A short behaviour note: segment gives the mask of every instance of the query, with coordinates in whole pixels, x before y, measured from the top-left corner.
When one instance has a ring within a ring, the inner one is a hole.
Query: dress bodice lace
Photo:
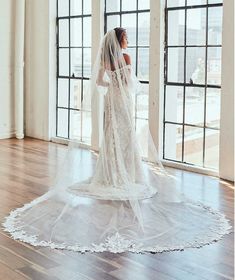
[[[128,83],[127,79],[128,80],[130,79],[130,75],[131,65],[127,65],[123,67],[115,70],[106,70],[108,76],[110,80],[110,84],[115,88],[119,88],[120,85],[127,85]]]

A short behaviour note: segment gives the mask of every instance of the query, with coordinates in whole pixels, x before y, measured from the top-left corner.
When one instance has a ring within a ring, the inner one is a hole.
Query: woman
[[[104,96],[104,125],[102,143],[94,172],[85,180],[77,170],[84,167],[80,156],[76,157],[80,150],[77,146],[75,141],[71,141],[67,156],[61,176],[51,190],[41,197],[22,207],[11,212],[4,223],[5,230],[9,232],[14,239],[18,239],[36,246],[45,246],[82,252],[88,251],[95,252],[109,251],[114,252],[159,252],[177,250],[182,250],[189,247],[200,247],[218,240],[225,234],[231,232],[231,227],[224,215],[199,202],[192,201],[176,191],[175,181],[167,174],[158,159],[156,150],[150,133],[148,130],[148,152],[152,162],[158,165],[158,173],[152,171],[149,165],[141,161],[141,148],[137,141],[141,138],[136,135],[133,117],[133,97],[142,91],[141,85],[131,70],[131,60],[129,56],[121,51],[127,47],[127,35],[125,30],[121,28],[116,28],[105,34],[98,53],[91,80],[92,88],[92,104],[99,104],[100,97]],[[93,119],[98,119],[101,115],[98,107],[93,111],[98,113]]]
[[[131,75],[131,63],[130,56],[122,52],[122,49],[126,49],[128,44],[126,31],[122,28],[116,28],[107,33],[104,39],[94,68],[92,80],[100,89],[98,95],[103,88],[105,94],[104,103],[104,135],[99,156],[93,177],[88,180],[88,184],[82,186],[80,182],[69,187],[69,190],[80,195],[86,195],[99,198],[112,199],[133,199],[150,197],[157,192],[157,189],[148,184],[143,165],[141,162],[140,150],[137,143],[133,119],[133,96],[137,90],[137,85],[134,91],[134,84],[137,81]]]

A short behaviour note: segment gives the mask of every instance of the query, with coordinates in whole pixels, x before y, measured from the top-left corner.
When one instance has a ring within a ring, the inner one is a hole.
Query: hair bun
[[[124,34],[126,34],[126,29],[125,29],[121,27],[118,27],[114,28],[115,33],[118,41],[120,45],[121,45],[121,44]]]

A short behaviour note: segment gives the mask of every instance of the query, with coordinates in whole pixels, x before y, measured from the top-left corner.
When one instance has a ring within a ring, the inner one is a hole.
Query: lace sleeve
[[[131,74],[131,64],[127,64],[126,67],[130,74]]]
[[[105,74],[104,68],[100,68],[99,72],[98,73],[98,78],[97,76],[96,84],[104,87],[108,87],[109,85],[109,84],[106,80],[105,82],[103,78],[104,76],[104,72]]]

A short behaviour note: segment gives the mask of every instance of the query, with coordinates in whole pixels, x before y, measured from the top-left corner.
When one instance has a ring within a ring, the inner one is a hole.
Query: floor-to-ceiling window
[[[165,67],[164,76],[165,80],[164,103],[163,158],[172,161],[181,162],[197,166],[214,169],[218,169],[219,157],[220,107],[221,81],[221,58],[222,36],[222,0],[166,0],[165,15]]]
[[[143,148],[143,155],[147,157],[147,143],[148,145],[147,136],[148,121],[149,83],[149,45],[150,23],[150,0],[105,0],[105,32],[116,27],[122,27],[127,30],[128,40],[129,41],[127,53],[129,53],[131,57],[132,65],[134,71],[144,88],[143,92],[135,97],[135,124],[137,132],[143,131],[142,135],[146,138],[145,145]]]
[[[91,97],[89,87],[89,80],[91,73],[91,0],[57,0],[57,98],[56,135],[57,137],[78,139],[79,141],[90,144],[91,139]]]

